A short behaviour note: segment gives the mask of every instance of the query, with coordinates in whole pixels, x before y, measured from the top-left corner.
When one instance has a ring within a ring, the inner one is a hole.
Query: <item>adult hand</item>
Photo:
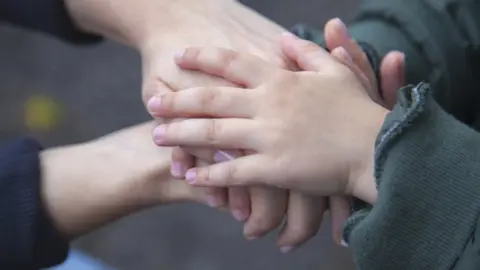
[[[170,164],[170,148],[157,147],[150,139],[151,130],[156,123],[150,122],[125,129],[86,143],[49,149],[41,153],[42,180],[41,185],[42,199],[59,230],[68,238],[73,238],[138,210],[157,205],[163,205],[176,202],[193,201],[206,204],[206,196],[201,189],[189,186],[186,182],[177,180],[171,177],[169,170]]]
[[[145,104],[152,95],[195,85],[235,85],[220,78],[178,69],[171,59],[178,48],[195,45],[214,45],[254,54],[281,67],[293,67],[282,54],[276,38],[284,29],[239,3],[231,0],[204,0],[200,6],[195,0],[142,0],[138,1],[122,0],[65,0],[77,25],[86,31],[103,35],[137,48],[141,52],[143,71],[143,99]],[[243,189],[230,189],[227,195],[217,189],[206,190],[215,198],[210,197],[210,204],[219,207],[226,206],[225,200],[228,196],[228,206],[237,218],[246,221],[244,232],[247,237],[252,238],[258,237],[281,224],[286,211],[295,219],[287,222],[288,226],[283,230],[279,245],[293,245],[316,232],[318,222],[323,214],[320,210],[323,206],[313,204],[312,199],[300,199],[303,195],[291,200],[287,209],[287,190],[259,187],[249,189],[249,194]],[[173,153],[173,159],[176,163],[171,172],[179,176],[192,164],[202,164],[193,160],[189,154],[177,148]],[[300,232],[299,228],[309,228]],[[303,218],[298,218],[300,213]]]
[[[252,91],[228,87],[195,88],[176,93],[166,93],[161,96],[162,106],[157,113],[169,117],[189,117],[203,115],[225,119],[189,119],[158,127],[156,141],[160,145],[211,146],[221,148],[250,149],[254,154],[228,162],[217,164],[203,168],[195,168],[186,173],[186,178],[190,183],[201,186],[214,186],[256,184],[267,184],[284,188],[291,188],[307,193],[319,195],[352,194],[372,204],[377,199],[372,170],[374,142],[387,111],[372,102],[363,84],[350,69],[340,64],[315,44],[289,36],[283,40],[284,53],[301,65],[314,68],[316,72],[293,73],[275,67],[253,56],[220,49],[204,49],[192,48],[186,51],[179,60],[180,66],[219,74],[234,81],[241,81]],[[300,142],[294,140],[297,134],[303,134]],[[222,60],[232,59],[226,66]]]

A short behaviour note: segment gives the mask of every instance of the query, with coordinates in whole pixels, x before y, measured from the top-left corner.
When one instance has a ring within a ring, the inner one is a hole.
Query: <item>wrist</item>
[[[367,121],[363,127],[363,132],[355,135],[362,134],[360,142],[360,154],[356,156],[357,160],[353,164],[347,187],[347,192],[353,196],[358,198],[370,204],[374,204],[376,201],[378,193],[374,174],[375,166],[375,142],[383,124],[385,118],[389,111],[386,109],[369,101],[370,105],[370,109],[364,111],[369,112],[362,118]]]
[[[67,239],[72,239],[129,213],[140,207],[138,200],[132,196],[128,181],[130,177],[128,170],[124,170],[125,165],[118,162],[118,151],[114,152],[106,148],[100,148],[92,143],[86,143],[77,145],[55,148],[43,151],[40,156],[42,176],[41,189],[41,196],[46,209],[57,228]]]
[[[81,29],[90,33],[104,36],[114,40],[136,48],[140,50],[147,43],[152,39],[162,39],[163,35],[173,30],[178,34],[175,30],[177,25],[188,19],[190,17],[189,13],[201,13],[213,9],[222,8],[225,4],[236,1],[232,0],[203,0],[200,6],[196,0],[141,0],[137,1],[125,0],[65,0],[68,9],[77,26]]]

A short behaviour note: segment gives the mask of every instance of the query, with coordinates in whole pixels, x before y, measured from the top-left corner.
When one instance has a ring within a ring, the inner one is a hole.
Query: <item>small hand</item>
[[[186,175],[189,182],[202,186],[209,186],[267,184],[283,188],[291,188],[311,194],[330,195],[352,193],[369,202],[374,201],[376,196],[371,169],[373,160],[374,141],[387,111],[372,103],[362,84],[350,70],[333,59],[323,50],[311,43],[289,36],[284,38],[283,45],[284,52],[298,52],[295,59],[299,66],[307,62],[314,65],[316,72],[293,73],[278,68],[255,57],[221,49],[188,49],[179,61],[182,67],[193,68],[218,75],[246,86],[247,90],[229,87],[194,88],[177,93],[167,93],[161,96],[162,108],[157,113],[169,117],[189,117],[205,115],[222,119],[190,119],[158,127],[156,141],[160,145],[174,145],[207,146],[219,148],[250,149],[254,154],[228,162],[191,170]],[[212,55],[219,59],[217,68],[212,69]],[[358,191],[360,179],[365,184]],[[296,142],[297,134],[302,134],[301,140]]]
[[[389,109],[393,108],[396,102],[397,92],[405,83],[405,57],[402,52],[394,51],[388,52],[381,61],[380,68],[381,89],[377,89],[377,79],[371,66],[366,56],[361,47],[350,35],[344,23],[340,19],[336,18],[328,21],[324,29],[324,35],[327,48],[332,51],[336,48],[343,47],[348,53],[350,57],[365,77],[371,86],[371,90],[370,94],[375,101]]]

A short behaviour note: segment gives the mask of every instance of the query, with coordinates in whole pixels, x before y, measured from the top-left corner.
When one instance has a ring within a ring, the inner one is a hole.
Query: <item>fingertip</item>
[[[295,246],[281,246],[279,249],[281,253],[285,254],[290,252],[295,249]]]
[[[152,116],[156,115],[156,114],[161,108],[161,97],[157,95],[155,95],[148,100],[147,104],[147,108],[149,112]]]
[[[331,51],[332,56],[333,56],[342,62],[346,64],[350,64],[351,65],[353,64],[353,60],[349,53],[348,52],[344,47],[340,46],[341,47],[337,47]]]
[[[233,216],[237,221],[244,222],[248,219],[249,215],[249,213],[243,210],[239,209],[235,209],[231,211]]]
[[[405,54],[401,52],[397,51],[392,51],[387,54],[382,61],[380,69],[382,80],[382,87],[383,96],[385,101],[386,107],[390,109],[395,105],[397,97],[397,93],[398,89],[404,85],[405,81]]]
[[[290,61],[295,62],[295,51],[293,45],[293,43],[296,38],[292,33],[286,32],[281,35],[280,43],[282,52]]]
[[[180,63],[182,60],[185,54],[185,49],[183,49],[183,50],[175,52],[174,55],[174,59],[176,63]]]
[[[350,35],[346,26],[341,19],[337,17],[329,20],[325,26],[324,30],[325,42],[328,48],[332,50],[341,45],[351,40],[351,35]]]
[[[195,168],[191,168],[193,169],[188,169],[185,175],[185,180],[190,184],[195,184],[197,179],[197,169]]]
[[[153,140],[157,145],[162,146],[164,142],[165,137],[166,129],[165,125],[159,125],[152,131]]]

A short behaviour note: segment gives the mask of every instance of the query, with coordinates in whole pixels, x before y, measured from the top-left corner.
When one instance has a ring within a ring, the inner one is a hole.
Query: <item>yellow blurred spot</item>
[[[61,117],[61,110],[60,105],[51,98],[47,96],[43,95],[34,95],[29,98],[26,102],[24,107],[25,115],[25,124],[30,130],[35,131],[48,131],[55,127],[60,121]]]

